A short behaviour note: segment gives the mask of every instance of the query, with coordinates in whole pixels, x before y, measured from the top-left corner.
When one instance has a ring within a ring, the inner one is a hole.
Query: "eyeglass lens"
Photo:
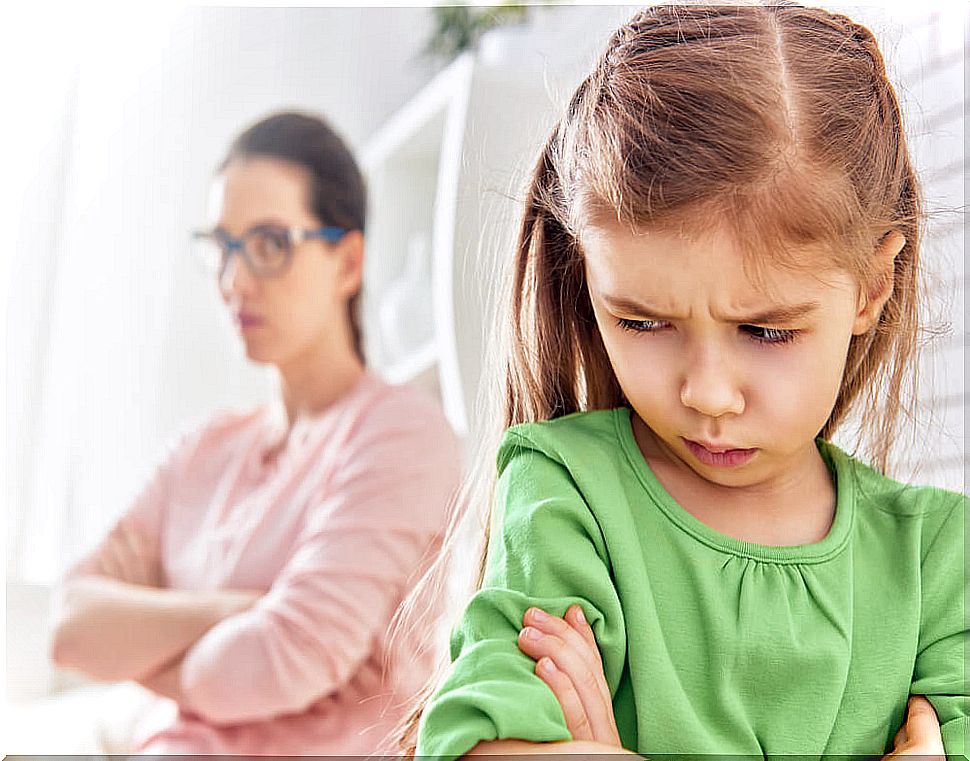
[[[218,274],[223,272],[233,254],[241,254],[255,275],[270,275],[276,273],[285,266],[290,250],[288,234],[285,229],[265,228],[257,228],[245,234],[241,239],[243,251],[232,245],[232,239],[218,233],[197,238],[195,248],[202,264],[210,273]]]

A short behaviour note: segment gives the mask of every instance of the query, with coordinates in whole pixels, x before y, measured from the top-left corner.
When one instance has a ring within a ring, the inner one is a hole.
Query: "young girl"
[[[933,705],[948,754],[970,752],[964,525],[967,497],[935,488],[906,486],[884,475],[906,399],[918,330],[919,189],[907,150],[897,101],[872,33],[839,14],[791,5],[714,7],[660,6],[641,12],[614,34],[592,73],[582,82],[541,155],[529,190],[515,266],[504,439],[499,449],[495,516],[484,579],[452,635],[452,668],[421,712],[416,753],[451,758],[470,752],[616,752],[757,755],[882,754],[895,749],[942,753]],[[875,469],[841,451],[829,439],[849,418],[857,421]],[[900,733],[910,694],[929,698],[915,703]]]

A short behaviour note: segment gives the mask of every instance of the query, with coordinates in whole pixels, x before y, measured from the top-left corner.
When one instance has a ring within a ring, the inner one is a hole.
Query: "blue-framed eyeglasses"
[[[282,274],[289,267],[295,247],[307,240],[317,239],[336,244],[343,238],[347,231],[343,228],[328,226],[316,229],[270,225],[261,225],[251,229],[239,238],[233,238],[221,230],[193,232],[192,237],[196,257],[208,272],[222,276],[232,255],[237,254],[244,260],[251,273],[258,277],[271,277]]]

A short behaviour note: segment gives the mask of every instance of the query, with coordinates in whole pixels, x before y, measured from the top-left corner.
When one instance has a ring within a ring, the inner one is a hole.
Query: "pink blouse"
[[[460,479],[459,444],[435,402],[410,387],[390,386],[368,373],[348,395],[318,416],[297,422],[282,453],[267,467],[262,456],[282,441],[286,422],[278,409],[263,406],[244,413],[221,413],[177,443],[136,502],[121,519],[157,538],[167,587],[186,590],[237,589],[266,590],[255,606],[214,626],[187,651],[182,667],[182,686],[188,705],[168,727],[146,729],[136,751],[143,754],[366,754],[398,752],[387,738],[432,667],[433,653],[415,654],[413,642],[401,641],[390,647],[387,626],[400,601],[439,547],[449,504]],[[69,575],[83,574],[94,556],[76,565]],[[384,658],[397,665],[385,671]]]

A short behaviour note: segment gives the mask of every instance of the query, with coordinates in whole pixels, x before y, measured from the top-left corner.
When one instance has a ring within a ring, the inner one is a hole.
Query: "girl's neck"
[[[661,485],[682,508],[712,529],[732,538],[753,543],[776,546],[796,546],[820,541],[829,533],[835,514],[836,492],[829,470],[813,442],[794,458],[785,469],[769,480],[749,486],[725,486],[706,480],[687,465],[669,453],[637,415],[632,414],[633,431],[642,454]]]

